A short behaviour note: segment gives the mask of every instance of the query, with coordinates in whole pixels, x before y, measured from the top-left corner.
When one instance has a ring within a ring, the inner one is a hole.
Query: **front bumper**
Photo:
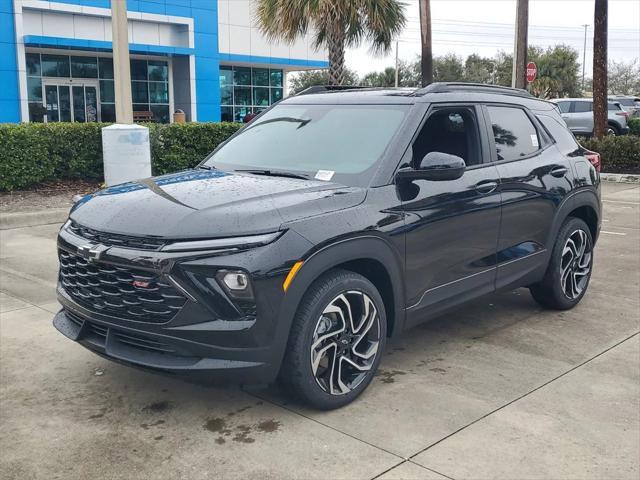
[[[292,261],[308,247],[308,242],[291,231],[277,242],[250,250],[221,254],[213,252],[177,253],[138,250],[113,246],[102,251],[99,259],[90,261],[95,274],[95,267],[133,269],[137,272],[146,272],[159,282],[176,281],[186,296],[186,302],[173,317],[157,319],[127,317],[105,309],[94,308],[76,294],[70,295],[68,286],[58,285],[57,296],[63,308],[53,319],[54,326],[64,335],[98,354],[120,363],[172,374],[200,374],[212,380],[248,384],[263,384],[272,382],[278,374],[287,341],[292,315],[282,290],[282,281]],[[250,274],[254,295],[254,308],[233,308],[232,303],[212,281],[219,269],[242,269]],[[79,255],[88,240],[63,229],[58,236],[58,248],[61,253]]]
[[[70,339],[76,341],[88,349],[111,360],[128,365],[171,374],[202,374],[208,379],[247,384],[263,383],[267,380],[272,379],[277,372],[270,365],[263,362],[206,357],[201,356],[203,352],[201,347],[179,339],[123,327],[104,324],[75,314],[68,310],[63,309],[54,316],[53,323],[57,330]],[[252,357],[251,352],[245,352],[246,357]],[[222,357],[228,356],[221,353]]]

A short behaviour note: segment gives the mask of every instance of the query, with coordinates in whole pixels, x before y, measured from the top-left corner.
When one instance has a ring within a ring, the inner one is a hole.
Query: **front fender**
[[[274,350],[281,353],[278,363],[282,361],[294,316],[299,305],[310,286],[323,273],[346,262],[363,259],[378,261],[388,272],[392,284],[394,301],[394,316],[395,320],[392,334],[402,331],[405,322],[404,313],[404,281],[402,256],[388,240],[378,235],[372,234],[362,234],[352,237],[333,241],[332,243],[320,246],[308,253],[303,260],[304,262],[285,294],[278,313],[280,320],[278,326],[279,331],[275,337],[278,344]]]

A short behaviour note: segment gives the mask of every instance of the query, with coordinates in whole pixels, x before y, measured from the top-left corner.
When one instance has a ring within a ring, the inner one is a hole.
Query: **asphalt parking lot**
[[[278,389],[249,389],[212,387],[147,373],[108,362],[61,336],[50,323],[57,306],[54,289],[57,272],[55,238],[59,224],[0,231],[0,477],[7,479],[261,478],[504,479],[638,479],[640,468],[640,185],[608,184],[604,186],[604,221],[589,292],[579,306],[568,312],[543,311],[523,289],[490,296],[411,331],[389,344],[377,379],[355,404],[334,412],[315,412],[288,401]]]

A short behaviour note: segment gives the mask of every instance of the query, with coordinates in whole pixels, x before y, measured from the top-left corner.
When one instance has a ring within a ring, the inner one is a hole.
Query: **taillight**
[[[615,113],[616,115],[623,116],[628,120],[629,114],[629,112],[625,111],[620,111]]]
[[[587,151],[584,155],[594,167],[599,173],[601,170],[601,157],[599,153],[591,151]]]

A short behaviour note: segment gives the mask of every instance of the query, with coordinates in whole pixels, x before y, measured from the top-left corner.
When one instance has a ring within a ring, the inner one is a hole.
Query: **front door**
[[[99,97],[99,91],[97,82],[89,81],[75,80],[73,82],[67,82],[57,79],[43,81],[43,97],[45,102],[47,122],[100,122]]]
[[[481,110],[477,106],[444,105],[433,107],[410,152],[414,169],[428,152],[437,151],[458,156],[464,159],[468,168],[460,179],[448,181],[417,180],[405,185],[398,185],[403,202],[402,207],[406,217],[406,258],[407,324],[415,324],[453,305],[493,290],[496,272],[496,252],[501,214],[501,198],[498,192],[499,178],[496,166],[483,162],[489,157],[489,143],[487,135],[478,127],[483,126]]]

